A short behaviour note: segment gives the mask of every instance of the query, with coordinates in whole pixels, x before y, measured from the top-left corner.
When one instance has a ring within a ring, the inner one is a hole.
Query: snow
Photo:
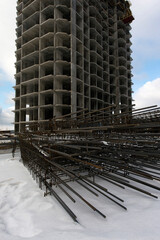
[[[160,201],[149,197],[135,191],[128,189],[123,190],[109,183],[105,182],[105,186],[113,193],[124,199],[125,201],[124,205],[128,208],[128,211],[123,210],[104,197],[103,196],[95,197],[90,193],[86,191],[79,185],[74,183],[77,191],[81,194],[107,216],[106,220],[89,208],[82,202],[76,198],[76,203],[73,203],[65,196],[56,189],[56,192],[65,199],[66,204],[69,205],[73,212],[77,215],[79,223],[74,223],[73,221],[55,199],[49,195],[44,198],[44,191],[40,190],[37,183],[32,178],[28,171],[19,160],[20,160],[20,155],[18,152],[13,160],[11,153],[8,154],[0,154],[0,240],[20,240],[24,239],[39,240],[83,240],[150,240],[160,240],[160,229],[159,225],[160,213]],[[160,197],[160,192],[151,189],[150,191],[154,194]],[[104,184],[104,182],[97,178],[98,184]],[[156,180],[153,184],[160,185]]]

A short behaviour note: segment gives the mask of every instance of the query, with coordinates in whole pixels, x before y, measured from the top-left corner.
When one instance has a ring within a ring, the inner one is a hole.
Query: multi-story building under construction
[[[129,2],[124,0],[17,0],[17,27],[16,31],[17,35],[16,44],[17,48],[16,53],[16,72],[15,77],[16,81],[15,90],[15,131],[23,131],[26,123],[38,122],[40,123],[52,118],[55,116],[59,116],[78,111],[82,109],[86,108],[90,111],[97,109],[104,108],[112,104],[116,105],[116,112],[131,111],[132,107],[131,74],[131,44],[130,23],[133,19]]]

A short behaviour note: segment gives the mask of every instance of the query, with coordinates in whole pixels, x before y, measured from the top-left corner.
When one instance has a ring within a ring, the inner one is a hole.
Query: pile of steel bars
[[[105,218],[105,214],[103,213],[83,196],[79,192],[77,187],[69,183],[74,182],[82,187],[96,198],[101,195],[108,199],[118,206],[126,210],[127,208],[122,204],[125,201],[105,187],[105,182],[122,189],[130,188],[140,193],[152,198],[157,198],[157,194],[151,191],[160,191],[160,187],[158,183],[160,180],[160,109],[156,106],[134,110],[128,113],[124,112],[111,114],[115,106],[112,106],[96,111],[89,112],[85,109],[76,113],[53,119],[47,122],[39,124],[26,126],[26,131],[20,134],[19,138],[22,160],[24,164],[29,170],[38,183],[40,188],[45,189],[45,194],[52,194],[72,218],[73,220],[78,222],[77,217],[61,197],[59,193],[62,192],[74,203],[78,199],[84,202],[90,208]],[[103,185],[100,184],[100,180],[103,180]]]
[[[16,148],[17,145],[18,147],[18,141],[17,137],[0,137],[0,150],[10,149],[11,147],[11,149]]]

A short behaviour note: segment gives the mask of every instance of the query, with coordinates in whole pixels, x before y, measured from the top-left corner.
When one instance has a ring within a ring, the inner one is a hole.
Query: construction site
[[[15,130],[20,148],[22,161],[44,192],[44,196],[52,195],[75,222],[79,222],[78,217],[71,208],[69,202],[75,203],[79,201],[86,205],[98,215],[106,218],[105,214],[96,207],[96,198],[100,195],[124,210],[128,210],[123,199],[105,187],[105,183],[124,190],[127,194],[128,188],[150,198],[158,198],[156,192],[160,191],[159,183],[160,179],[160,108],[155,105],[139,109],[135,109],[132,103],[131,43],[130,24],[134,19],[130,7],[130,2],[123,0],[94,1],[84,0],[18,0],[17,5],[17,47],[16,54],[17,60],[16,64],[15,107]],[[79,193],[79,187],[93,195],[94,202],[89,202],[86,196]],[[64,200],[61,193],[67,197],[68,201]]]

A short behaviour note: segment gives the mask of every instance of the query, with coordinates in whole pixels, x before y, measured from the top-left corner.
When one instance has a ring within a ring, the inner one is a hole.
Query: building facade
[[[90,111],[106,107],[112,104],[116,104],[116,112],[131,111],[132,107],[131,74],[131,44],[130,23],[133,19],[130,9],[129,2],[124,0],[17,0],[17,26],[16,31],[17,35],[16,44],[17,48],[16,52],[15,97],[15,132],[23,131],[26,123],[43,122],[56,116],[60,116],[86,108]]]

